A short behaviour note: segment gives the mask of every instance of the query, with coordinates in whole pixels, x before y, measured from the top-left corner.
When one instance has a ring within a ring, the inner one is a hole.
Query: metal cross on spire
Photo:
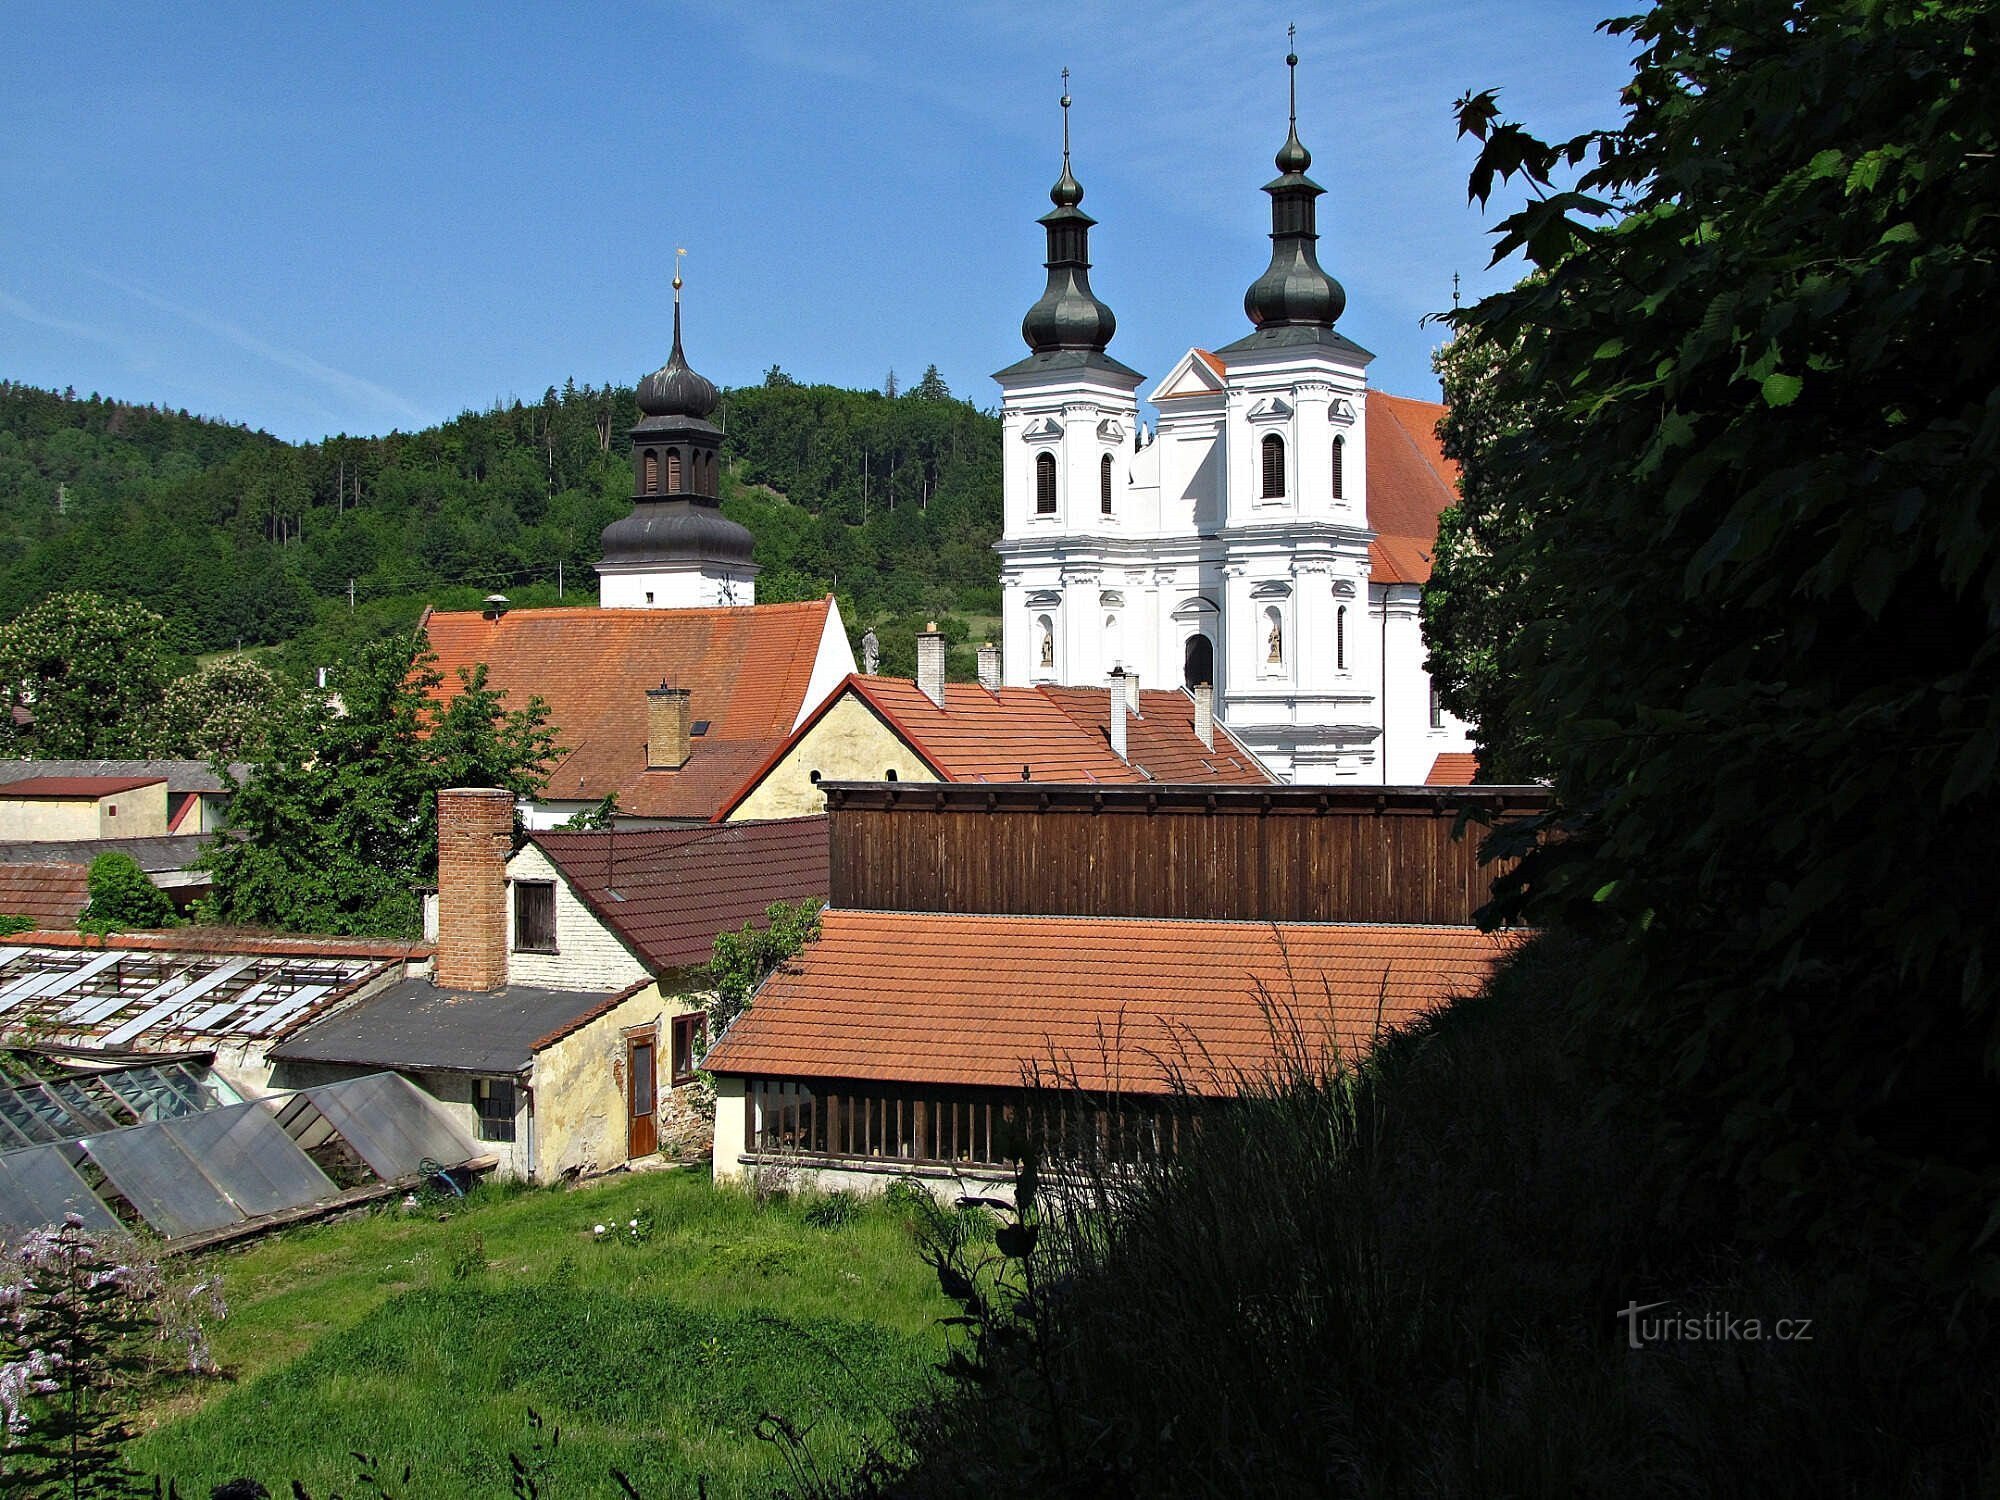
[[[672,282],[676,304],[680,303],[680,295],[684,280],[682,272],[683,261],[686,254],[685,248],[676,248],[675,253],[676,257],[675,270]]]
[[[1299,61],[1295,48],[1296,28],[1295,23],[1290,23],[1287,28],[1288,42],[1288,51],[1286,62],[1289,70],[1290,86],[1290,122],[1295,132],[1296,126],[1296,68]]]
[[[1063,113],[1063,149],[1065,170],[1069,167],[1070,149],[1069,124],[1069,111],[1072,103],[1068,88],[1070,71],[1066,66],[1061,71],[1063,90],[1060,102]]]
[[[1452,304],[1455,311],[1460,307],[1460,275],[1455,271],[1452,277],[1453,287]]]

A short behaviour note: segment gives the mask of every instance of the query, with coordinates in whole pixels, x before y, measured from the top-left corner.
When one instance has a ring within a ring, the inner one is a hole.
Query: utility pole
[[[348,594],[350,610],[350,614],[354,613],[355,603],[355,582],[353,578],[350,578],[348,586]]]
[[[559,555],[558,562],[558,588],[559,604],[564,596],[563,573],[563,560]]]

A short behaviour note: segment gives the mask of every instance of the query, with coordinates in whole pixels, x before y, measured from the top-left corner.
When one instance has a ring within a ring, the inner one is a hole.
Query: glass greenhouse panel
[[[283,1130],[268,1107],[253,1103],[212,1110],[163,1124],[158,1128],[168,1134],[246,1216],[255,1217],[301,1207],[335,1196],[338,1189]]]
[[[308,1089],[305,1095],[375,1174],[390,1181],[421,1172],[425,1159],[443,1166],[457,1166],[481,1154],[468,1136],[456,1127],[438,1103],[407,1079],[392,1073],[379,1073]]]
[[[245,1217],[204,1174],[196,1160],[178,1145],[161,1124],[129,1127],[89,1139],[82,1144],[116,1190],[129,1200],[150,1225],[169,1237],[198,1233],[237,1224]]]
[[[63,1222],[67,1214],[76,1213],[89,1230],[117,1230],[118,1222],[67,1159],[61,1147],[47,1145],[0,1153],[0,1227],[10,1232],[24,1232]]]

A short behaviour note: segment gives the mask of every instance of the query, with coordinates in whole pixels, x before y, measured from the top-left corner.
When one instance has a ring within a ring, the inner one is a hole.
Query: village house
[[[918,677],[913,681],[864,675],[849,676],[723,805],[716,817],[737,820],[816,814],[823,806],[822,781],[976,782],[1019,781],[1119,784],[1151,781],[1263,785],[1277,781],[1252,754],[1213,721],[1209,689],[1142,690],[1137,674],[1116,673],[1103,688],[1056,687],[1010,688],[999,683],[999,651],[990,645],[980,648],[977,683],[946,682],[944,637],[932,628],[917,636]]]
[[[1515,941],[1472,925],[1495,871],[1478,863],[1476,837],[1454,837],[1461,816],[1481,822],[1547,805],[1541,790],[1010,784],[909,786],[828,784],[831,902],[818,939],[774,974],[705,1061],[717,1080],[714,1167],[718,1181],[777,1171],[831,1186],[879,1188],[898,1176],[929,1180],[942,1191],[1005,1191],[1027,1121],[1071,1118],[1079,1106],[1131,1150],[1165,1126],[1173,1100],[1225,1101],[1293,1058],[1322,1068],[1361,1056],[1379,1036],[1479,987]]]

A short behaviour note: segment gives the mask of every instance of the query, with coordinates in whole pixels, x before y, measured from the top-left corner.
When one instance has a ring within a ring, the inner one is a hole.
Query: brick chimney
[[[1112,752],[1122,760],[1127,759],[1127,716],[1129,705],[1126,675],[1121,667],[1114,665],[1109,675],[1110,719],[1109,739]]]
[[[997,693],[1001,684],[1001,662],[999,649],[990,640],[980,647],[977,654],[979,683],[988,690]]]
[[[1194,705],[1193,729],[1196,735],[1205,748],[1212,750],[1214,745],[1213,691],[1211,683],[1198,683],[1190,690]]]
[[[500,989],[507,983],[507,918],[505,866],[510,850],[513,828],[514,796],[498,788],[454,788],[438,792],[438,939],[435,978],[441,988],[483,991]]]
[[[678,769],[686,764],[691,755],[691,696],[689,690],[669,687],[663,682],[659,688],[647,691],[648,731],[646,763],[649,770]]]
[[[945,640],[934,621],[928,621],[924,630],[916,635],[917,687],[938,707],[943,708],[945,685]]]

